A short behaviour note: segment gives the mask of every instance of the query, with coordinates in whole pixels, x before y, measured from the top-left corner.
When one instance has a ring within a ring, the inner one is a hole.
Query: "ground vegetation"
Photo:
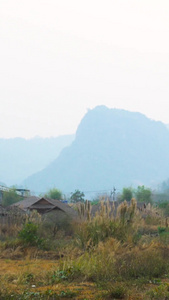
[[[19,222],[13,221],[7,222],[9,215],[5,222],[1,215],[0,220],[0,299],[84,299],[128,299],[132,300],[169,299],[169,223],[165,211],[166,205],[148,204],[139,205],[134,197],[129,201],[124,201],[119,204],[103,199],[96,206],[95,213],[91,212],[94,206],[89,202],[73,204],[78,212],[79,216],[77,220],[71,222],[71,231],[69,222],[66,227],[59,226],[55,228],[55,235],[46,222],[38,213],[34,212],[21,218]]]

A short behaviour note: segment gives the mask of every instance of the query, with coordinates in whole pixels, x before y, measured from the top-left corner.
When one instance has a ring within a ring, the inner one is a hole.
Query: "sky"
[[[105,105],[111,108],[117,108],[140,112],[152,119],[161,121],[169,124],[169,0],[144,0],[140,1],[134,0],[50,0],[0,0],[0,138],[22,137],[31,138],[35,136],[48,137],[75,133],[80,121],[88,110],[98,105]]]

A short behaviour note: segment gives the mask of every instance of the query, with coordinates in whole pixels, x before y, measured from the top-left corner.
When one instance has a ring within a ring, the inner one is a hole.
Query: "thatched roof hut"
[[[27,198],[12,205],[13,206],[18,207],[25,211],[29,211],[36,210],[38,213],[43,214],[50,213],[48,212],[55,211],[62,212],[71,217],[74,218],[76,217],[76,211],[67,204],[62,202],[58,200],[41,197],[43,198],[41,198],[33,196]]]

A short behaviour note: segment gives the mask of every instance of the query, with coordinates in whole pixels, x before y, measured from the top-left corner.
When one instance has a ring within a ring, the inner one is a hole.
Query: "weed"
[[[68,290],[69,291],[61,291],[58,296],[58,297],[63,298],[73,298],[77,295],[77,291],[76,293]]]
[[[103,293],[104,298],[107,299],[105,298],[112,299],[124,299],[125,295],[126,297],[127,290],[125,286],[123,285],[125,284],[119,283],[114,283],[116,284],[108,285],[107,287],[107,291]]]
[[[59,282],[63,280],[67,280],[68,279],[68,275],[66,271],[62,270],[63,271],[57,270],[59,271],[54,271],[49,280],[50,284],[54,284]]]
[[[117,271],[122,278],[133,278],[146,277],[150,278],[157,277],[161,276],[167,271],[169,262],[164,259],[163,254],[161,251],[153,248],[153,244],[150,244],[148,248],[140,251],[140,249],[136,247],[132,250],[125,253],[118,259],[116,260],[116,264],[115,266],[117,270]]]
[[[159,238],[160,242],[166,245],[169,244],[169,231],[168,227],[158,227]]]
[[[154,289],[151,289],[147,294],[148,297],[149,295],[150,299],[167,300],[169,299],[169,285],[167,284],[162,284],[158,286]]]

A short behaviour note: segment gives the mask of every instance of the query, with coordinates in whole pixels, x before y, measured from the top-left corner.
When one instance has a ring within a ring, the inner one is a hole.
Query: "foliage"
[[[5,207],[15,203],[22,200],[22,197],[18,195],[15,189],[10,189],[8,192],[6,191],[3,192],[2,203],[3,206]]]
[[[59,189],[53,188],[54,189],[50,189],[45,195],[45,197],[53,199],[60,200],[62,199],[62,193]]]
[[[84,193],[79,190],[75,190],[75,192],[73,193],[71,193],[71,197],[70,198],[71,202],[75,203],[80,202],[84,202],[84,197],[85,197]]]
[[[160,202],[158,205],[159,208],[162,209],[163,212],[166,217],[168,217],[169,215],[169,201],[163,201],[165,202]]]
[[[150,299],[154,299],[161,300],[167,299],[165,300],[169,299],[169,285],[165,283],[161,284],[153,289],[152,289],[146,294],[150,296]]]
[[[31,246],[42,246],[43,242],[43,238],[42,240],[38,235],[38,225],[37,225],[33,223],[29,222],[30,223],[26,223],[23,228],[19,233],[19,238],[23,243],[24,245]]]
[[[133,194],[132,189],[130,188],[123,188],[122,195],[121,197],[123,201],[125,200],[129,202],[132,198]]]
[[[43,216],[43,222],[42,222],[40,230],[45,237],[48,238],[52,237],[52,238],[56,237],[57,233],[60,231],[62,231],[65,235],[69,235],[72,231],[72,222],[70,217],[63,212],[61,211],[52,211],[47,214]]]
[[[162,244],[164,244],[168,245],[169,243],[169,231],[168,227],[162,227],[160,226],[158,227],[159,239]]]
[[[145,188],[144,184],[143,186],[138,186],[136,192],[135,190],[135,195],[138,202],[143,202],[149,204],[147,203],[152,203],[152,193],[150,189],[149,188]]]
[[[99,204],[100,202],[99,198],[98,200],[96,199],[94,200],[92,200],[91,203],[92,206],[95,205]]]
[[[162,233],[166,232],[166,227],[163,227],[159,226],[158,229],[158,233],[160,234],[164,234]]]

